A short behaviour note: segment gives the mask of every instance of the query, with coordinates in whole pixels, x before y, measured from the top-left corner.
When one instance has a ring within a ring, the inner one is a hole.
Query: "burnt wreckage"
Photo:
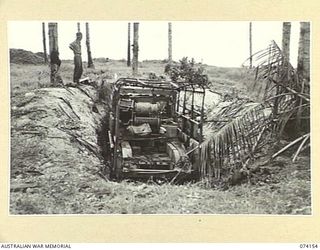
[[[155,177],[171,179],[182,178],[182,176],[190,176],[191,172],[196,176],[199,165],[199,146],[203,139],[202,127],[204,115],[204,106],[205,88],[197,84],[183,83],[175,83],[167,81],[139,79],[133,78],[121,78],[114,83],[111,98],[112,98],[110,110],[108,135],[110,151],[109,159],[114,177],[119,180],[130,177],[131,178],[137,177],[146,178]]]

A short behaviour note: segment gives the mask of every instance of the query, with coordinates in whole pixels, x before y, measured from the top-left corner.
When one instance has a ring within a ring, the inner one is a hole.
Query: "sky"
[[[249,21],[172,21],[173,59],[177,61],[186,56],[190,58],[194,58],[196,62],[200,62],[211,65],[225,67],[241,67],[242,63],[249,57]],[[113,59],[126,59],[127,55],[127,43],[128,23],[133,21],[89,21],[91,44],[91,49],[93,58],[103,57]],[[139,60],[166,59],[168,56],[168,21],[137,21],[139,23]],[[43,51],[42,37],[42,21],[10,21],[8,24],[8,47],[28,50],[34,52],[39,52]],[[282,22],[278,21],[257,21],[252,23],[252,40],[253,52],[256,52],[267,47],[273,39],[281,48],[282,30]],[[73,59],[73,53],[69,48],[69,44],[75,40],[75,35],[77,31],[77,21],[56,21],[58,24],[58,38],[60,57],[62,59]],[[292,65],[296,67],[298,49],[299,31],[299,22],[292,22],[290,50],[291,56],[290,60]],[[87,61],[85,42],[85,22],[80,20],[81,31],[83,34],[82,46],[83,60]],[[48,34],[48,23],[46,20],[46,34]],[[131,44],[133,40],[133,34],[131,33]],[[48,35],[47,37],[47,51],[48,49]],[[131,32],[133,29],[133,25],[131,25]]]

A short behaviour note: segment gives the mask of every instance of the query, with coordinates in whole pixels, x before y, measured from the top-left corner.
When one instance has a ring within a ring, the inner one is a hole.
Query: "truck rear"
[[[202,140],[203,102],[201,107],[194,106],[194,94],[202,94],[204,99],[204,89],[200,89],[185,83],[178,84],[167,81],[151,80],[131,78],[121,78],[113,86],[108,135],[110,151],[110,161],[114,177],[119,180],[125,178],[164,178],[170,180],[181,178],[197,172],[199,160],[199,145]]]

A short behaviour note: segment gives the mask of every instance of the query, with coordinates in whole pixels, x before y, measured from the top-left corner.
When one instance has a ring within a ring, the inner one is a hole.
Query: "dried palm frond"
[[[214,173],[221,172],[216,169],[222,170],[223,165],[233,169],[239,168],[250,158],[254,155],[254,153],[262,144],[260,143],[264,132],[272,126],[271,112],[269,107],[264,104],[257,103],[245,108],[247,109],[241,112],[243,113],[224,126],[216,133],[209,137],[205,142],[201,144],[200,155],[200,159],[201,165],[199,170],[202,177],[219,177],[211,175]],[[212,159],[213,161],[208,161],[208,159]]]
[[[202,178],[219,178],[221,174],[221,170],[225,170],[230,173],[235,169],[246,170],[250,160],[254,159],[256,152],[268,143],[268,138],[276,134],[279,138],[288,123],[294,121],[299,125],[303,119],[310,116],[310,106],[309,83],[301,79],[275,42],[273,41],[267,49],[260,51],[253,55],[253,59],[255,63],[254,71],[255,77],[254,82],[254,86],[264,86],[264,98],[262,102],[252,105],[245,109],[239,109],[239,106],[229,105],[225,110],[221,109],[218,118],[221,120],[232,117],[231,121],[222,124],[216,132],[208,137],[200,146],[200,162],[199,171]],[[287,146],[290,147],[301,141],[301,143],[293,158],[295,160],[300,152],[306,148],[306,143],[310,137],[309,130],[307,133],[297,140]],[[286,149],[273,155],[275,157],[286,150]]]
[[[289,122],[291,123],[295,122],[295,131],[290,131],[298,136],[300,135],[309,133],[310,105],[310,85],[308,80],[303,78],[290,63],[276,43],[273,40],[268,49],[269,53],[263,52],[255,54],[262,62],[258,63],[256,67],[256,72],[255,85],[260,84],[264,82],[266,85],[264,102],[273,102],[273,111],[274,119],[277,119],[277,126],[280,137]]]

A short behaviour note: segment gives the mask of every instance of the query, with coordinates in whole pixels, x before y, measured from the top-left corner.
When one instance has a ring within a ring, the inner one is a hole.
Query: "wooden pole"
[[[252,22],[250,22],[249,25],[249,45],[250,61],[250,70],[252,67]]]
[[[80,32],[80,22],[78,22],[77,25],[77,32]]]
[[[88,60],[88,66],[86,67],[90,68],[94,68],[94,66],[91,53],[90,44],[89,26],[89,24],[90,23],[86,22],[86,44],[87,48]]]
[[[57,60],[56,60],[59,54],[58,41],[58,24],[56,23],[48,23],[49,43],[50,60],[51,72],[50,77],[50,81],[53,85],[54,84],[57,82],[56,76],[57,78],[57,74],[59,67],[57,64]]]
[[[171,64],[172,62],[172,25],[170,21],[168,24],[168,63]]]
[[[289,62],[290,56],[290,40],[291,26],[291,22],[283,22],[282,37],[282,50],[284,55],[288,60]]]
[[[138,75],[138,55],[139,47],[138,43],[139,35],[139,23],[134,23],[133,28],[134,28],[133,45],[133,61],[132,63],[133,75],[136,76]]]
[[[130,67],[131,65],[131,40],[130,42],[131,38],[130,36],[131,30],[131,25],[132,24],[128,23],[128,40],[127,55],[127,66]]]
[[[42,28],[43,42],[44,58],[44,62],[47,63],[48,63],[47,51],[46,46],[46,39],[45,28],[45,24],[46,23],[42,22]]]

